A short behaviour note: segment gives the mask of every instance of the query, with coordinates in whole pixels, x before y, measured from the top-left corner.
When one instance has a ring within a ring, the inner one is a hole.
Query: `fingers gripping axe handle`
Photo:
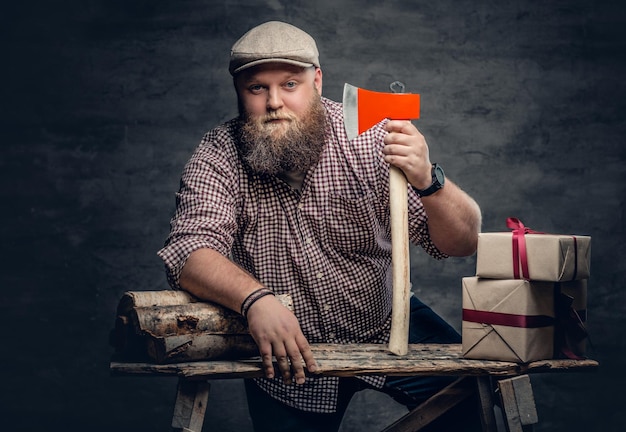
[[[397,355],[405,355],[408,351],[408,342],[410,311],[410,268],[408,226],[408,189],[406,177],[398,167],[390,166],[389,175],[392,257],[392,318],[389,351]],[[384,93],[368,91],[346,84],[344,88],[343,106],[344,110],[344,120],[348,137],[351,140],[361,133],[373,126],[385,118],[406,120],[419,118],[420,99],[418,94],[394,93]],[[401,83],[395,82],[390,86],[393,91],[395,87],[405,88]]]

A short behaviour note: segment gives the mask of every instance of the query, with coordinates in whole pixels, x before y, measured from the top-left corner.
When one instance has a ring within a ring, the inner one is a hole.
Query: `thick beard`
[[[324,145],[326,122],[326,113],[321,101],[320,95],[316,93],[307,110],[301,118],[297,118],[294,114],[282,111],[272,112],[261,117],[253,118],[246,114],[241,113],[240,142],[242,156],[251,169],[257,173],[275,175],[290,171],[298,171],[305,172],[319,161]],[[282,122],[277,125],[267,123],[270,119],[288,119],[288,123]]]

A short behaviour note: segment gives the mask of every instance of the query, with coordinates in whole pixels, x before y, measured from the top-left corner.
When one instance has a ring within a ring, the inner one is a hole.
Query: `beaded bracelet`
[[[273,291],[267,288],[263,287],[254,291],[246,297],[241,306],[241,315],[247,318],[247,314],[251,306],[257,301],[263,297],[270,295],[274,295]]]

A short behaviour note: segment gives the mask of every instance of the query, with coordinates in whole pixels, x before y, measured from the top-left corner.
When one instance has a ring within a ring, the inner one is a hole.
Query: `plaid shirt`
[[[170,285],[177,289],[181,270],[191,252],[200,248],[211,248],[231,258],[278,294],[291,294],[295,312],[304,334],[310,343],[386,343],[389,337],[391,304],[391,264],[388,167],[382,156],[384,131],[381,123],[349,142],[344,128],[341,104],[322,98],[328,117],[325,148],[318,164],[307,173],[300,192],[277,177],[254,174],[246,170],[238,154],[234,140],[236,124],[233,120],[207,133],[184,169],[170,234],[164,248],[157,253],[164,261]],[[334,412],[336,408],[338,381],[337,377],[309,377],[304,385],[283,385],[280,378],[272,380],[258,379],[258,385],[289,406],[313,412]],[[417,194],[409,190],[409,234],[412,242],[419,245],[436,258],[445,258],[429,239],[427,217]],[[370,384],[381,388],[385,377],[364,377]]]

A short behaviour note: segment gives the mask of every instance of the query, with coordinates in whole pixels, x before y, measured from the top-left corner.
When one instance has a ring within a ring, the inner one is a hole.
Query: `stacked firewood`
[[[258,355],[258,350],[248,330],[246,321],[241,315],[214,303],[200,301],[184,291],[161,290],[159,291],[129,291],[124,293],[117,306],[115,325],[110,334],[110,344],[115,349],[114,358],[127,361],[146,361],[158,363],[168,363],[205,360],[243,358]],[[289,296],[277,296],[283,305],[293,311],[293,306]]]

